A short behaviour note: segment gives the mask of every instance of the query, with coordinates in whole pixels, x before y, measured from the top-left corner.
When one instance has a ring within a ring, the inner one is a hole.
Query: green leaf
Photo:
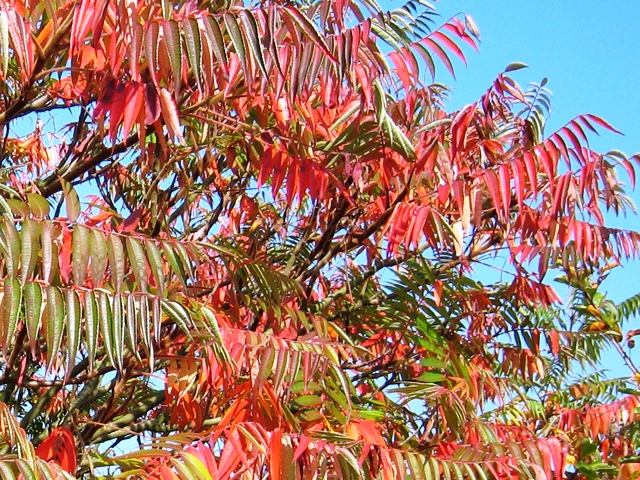
[[[89,359],[90,371],[94,372],[99,326],[99,316],[95,297],[93,292],[86,292],[84,296],[84,311],[86,334],[86,346]]]
[[[223,18],[227,32],[228,32],[237,55],[245,78],[249,83],[251,76],[248,67],[245,45],[236,19],[234,15],[228,12],[223,13]]]
[[[205,321],[212,331],[215,339],[220,345],[224,345],[223,340],[219,325],[215,317],[215,314],[207,307],[203,306],[200,311]]]
[[[139,355],[138,332],[138,312],[136,307],[134,295],[131,294],[126,296],[126,307],[124,305],[122,309],[126,308],[125,322],[124,329],[125,327],[125,339],[127,346],[140,362],[143,362]]]
[[[71,184],[63,178],[60,178],[60,182],[62,187],[67,217],[71,222],[75,222],[81,212],[81,206],[79,198],[77,193]]]
[[[189,254],[187,250],[184,245],[180,242],[176,242],[173,246],[174,250],[178,255],[179,260],[182,265],[183,269],[186,279],[191,279],[193,282],[194,278],[193,270],[191,267],[191,259]]]
[[[325,401],[320,396],[313,394],[309,394],[303,395],[297,397],[292,400],[292,403],[298,406],[303,407],[309,407],[322,405]]]
[[[200,19],[201,22],[204,27],[204,31],[208,46],[210,47],[224,72],[226,72],[228,63],[227,54],[222,33],[216,19],[212,16],[208,16]]]
[[[73,227],[72,238],[72,263],[74,284],[78,286],[84,286],[86,279],[87,268],[91,250],[90,235],[89,229],[83,225],[78,224]]]
[[[67,334],[67,365],[65,374],[65,378],[69,378],[75,365],[76,355],[79,349],[80,339],[81,311],[80,302],[78,296],[74,290],[68,289],[66,293]]]
[[[444,381],[446,378],[446,376],[440,373],[434,372],[425,372],[418,377],[417,380],[427,383],[438,383]]]
[[[250,48],[261,70],[265,77],[268,77],[268,74],[262,49],[259,38],[258,26],[255,18],[250,10],[244,9],[239,14],[240,19],[244,27],[243,31],[247,37]]]
[[[0,9],[0,52],[2,69],[2,73],[3,77],[6,77],[8,71],[9,57],[10,53],[9,38],[9,21],[7,13],[4,9]]]
[[[183,21],[183,27],[185,36],[185,40],[187,48],[187,53],[199,90],[202,91],[201,73],[202,71],[202,49],[200,33],[197,20],[193,18],[188,18]]]
[[[189,468],[191,472],[195,473],[195,478],[198,480],[213,480],[211,474],[206,467],[196,456],[192,454],[187,452],[182,452],[181,456],[185,463]],[[174,464],[181,463],[179,462],[175,462]]]
[[[113,297],[112,301],[111,318],[111,330],[113,345],[113,355],[117,361],[115,365],[121,372],[123,367],[124,347],[125,346],[124,339],[125,324],[123,312],[122,297],[120,293],[116,293]]]
[[[94,229],[91,231],[90,246],[91,270],[91,276],[94,287],[101,287],[104,282],[104,278],[108,262],[108,252],[107,243],[103,233],[98,230]]]
[[[37,282],[27,282],[24,286],[23,292],[25,304],[25,323],[27,336],[31,350],[32,355],[35,359],[35,349],[40,327],[42,312],[42,305],[43,297],[42,288]]]
[[[528,67],[529,66],[524,63],[520,62],[513,62],[508,65],[507,66],[504,71],[506,73],[519,70],[521,69],[528,68]]]
[[[42,222],[41,231],[42,255],[42,274],[43,280],[47,283],[52,283],[54,275],[57,269],[57,248],[54,244],[53,239],[53,222],[49,221]],[[54,260],[55,262],[55,268],[54,265]]]
[[[0,460],[0,477],[4,480],[15,480],[17,477],[13,470],[9,466],[8,462],[5,460]],[[2,12],[0,9],[0,13]]]
[[[116,292],[120,292],[124,281],[125,269],[125,256],[122,241],[119,235],[113,233],[108,236],[107,243],[107,250],[113,287]]]
[[[149,358],[149,365],[152,370],[154,363],[153,358],[152,333],[151,324],[151,316],[148,309],[147,299],[143,297],[138,299],[138,317],[141,333],[143,347]]]
[[[145,244],[146,246],[147,257],[153,274],[158,291],[157,292],[158,296],[164,297],[164,291],[165,279],[163,269],[163,263],[160,251],[153,240],[147,240]]]
[[[123,344],[117,344],[113,336],[113,318],[110,299],[108,294],[104,292],[98,292],[97,300],[98,306],[98,314],[100,329],[107,354],[112,365],[118,368],[119,364],[117,360],[122,357],[117,352],[118,349],[123,348]]]
[[[162,299],[161,302],[162,306],[167,313],[173,318],[181,329],[186,333],[189,338],[191,338],[191,331],[190,327],[192,324],[188,311],[179,303],[174,301]]]
[[[175,92],[179,92],[182,78],[182,51],[179,27],[176,21],[172,20],[162,22],[162,28],[164,37],[164,41],[169,59],[170,66],[175,84]]]
[[[7,277],[4,281],[4,295],[2,299],[3,316],[2,321],[2,331],[4,336],[3,353],[6,359],[9,347],[13,342],[18,320],[18,316],[20,312],[22,294],[21,285],[17,280]]]
[[[32,277],[37,260],[39,249],[40,223],[28,218],[23,221],[21,236],[21,282],[23,285]]]
[[[5,241],[6,241],[7,253],[6,263],[7,275],[12,278],[16,278],[18,271],[18,267],[20,259],[21,245],[20,236],[12,220],[5,219],[2,224],[2,231]]]
[[[39,219],[45,219],[49,214],[50,206],[47,200],[41,195],[34,193],[27,193],[26,195],[28,204],[30,209],[33,216]]]
[[[291,18],[312,41],[314,43],[321,49],[328,58],[337,63],[337,60],[328,47],[323,37],[312,22],[301,11],[294,7],[282,7],[282,11]]]
[[[171,462],[175,468],[178,472],[181,479],[188,480],[198,480],[201,478],[207,478],[198,476],[197,471],[193,470],[187,465],[183,462],[174,458],[170,458]]]
[[[342,474],[342,478],[351,479],[357,479],[362,478],[362,473],[358,461],[354,455],[347,449],[339,446],[334,448],[335,449]]]
[[[157,85],[156,70],[158,61],[157,60],[158,54],[159,26],[158,22],[150,21],[146,26],[144,46],[145,50],[145,55],[149,68],[150,75],[155,85]]]
[[[30,464],[26,460],[19,458],[15,460],[19,470],[21,472],[23,480],[39,480],[40,477],[35,472]]]
[[[136,279],[139,291],[146,292],[147,290],[147,278],[146,257],[144,249],[139,241],[134,238],[129,236],[126,240],[128,255],[132,270]]]
[[[162,242],[162,248],[167,261],[169,264],[173,272],[177,275],[179,279],[182,283],[184,288],[187,289],[187,280],[184,269],[180,261],[176,255],[172,246],[169,242]]]
[[[63,335],[64,325],[64,300],[62,294],[58,288],[53,286],[48,286],[46,290],[46,303],[45,312],[46,320],[45,320],[47,348],[47,371],[51,371],[55,364],[53,360],[60,350]]]

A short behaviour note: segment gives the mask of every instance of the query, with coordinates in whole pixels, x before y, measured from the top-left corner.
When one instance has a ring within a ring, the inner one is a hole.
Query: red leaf
[[[128,233],[134,230],[138,225],[143,214],[145,210],[142,208],[138,208],[131,213],[119,226],[117,230],[120,233]]]
[[[582,162],[587,161],[583,153],[581,143],[573,131],[569,127],[565,127],[562,131],[568,137],[572,144],[578,157]]]
[[[475,50],[478,51],[478,45],[470,35],[466,33],[466,28],[463,22],[457,18],[453,18],[450,22],[445,24],[442,28],[451,32],[457,36],[465,42]]]
[[[583,117],[595,123],[608,130],[622,135],[623,133],[615,128],[607,122],[601,118],[597,116],[591,114],[587,114]]]
[[[142,85],[136,82],[129,82],[125,88],[125,103],[123,117],[122,138],[126,140],[133,125],[138,118],[142,106],[143,96]]]
[[[275,198],[277,192],[280,188],[284,179],[286,173],[287,167],[286,160],[287,162],[287,156],[283,155],[283,152],[279,151],[274,155],[274,162],[272,184],[272,194]]]
[[[552,146],[563,156],[569,167],[570,167],[569,160],[570,162],[570,157],[569,150],[566,143],[562,137],[559,132],[556,132],[545,142],[547,146]],[[562,132],[563,130],[559,131]]]
[[[372,101],[373,97],[371,85],[370,78],[364,68],[357,62],[354,66],[355,75],[359,85],[360,85],[361,91],[365,101],[365,108],[372,108]]]
[[[433,293],[434,299],[435,304],[439,307],[441,304],[443,289],[443,284],[442,280],[435,280],[434,283],[434,289]]]
[[[62,426],[54,429],[51,433],[35,450],[36,455],[41,459],[47,461],[52,461],[58,464],[62,469],[71,474],[75,474],[77,467],[77,458],[75,444],[72,432],[68,427]]]
[[[542,458],[544,471],[547,478],[549,479],[553,478],[551,476],[552,456],[548,445],[545,439],[541,438],[537,440],[536,444],[540,451]]]
[[[160,102],[158,94],[153,84],[148,83],[144,85],[145,115],[145,124],[150,125],[159,119],[161,112]]]
[[[536,197],[538,192],[538,186],[537,171],[533,155],[527,152],[524,157],[524,162],[531,187],[532,192],[534,197]]]
[[[553,330],[549,331],[549,340],[551,353],[556,357],[559,353],[560,346],[559,343],[559,334],[557,330]]]
[[[547,177],[548,182],[550,187],[553,188],[555,181],[555,174],[556,168],[555,155],[548,150],[547,145],[555,150],[557,150],[555,146],[552,142],[548,141],[544,145],[539,148],[536,148],[536,152],[538,155],[538,160],[543,170]]]
[[[523,205],[525,196],[525,192],[526,182],[523,161],[520,159],[516,159],[512,164],[513,175],[512,175],[514,182],[514,188],[517,200],[519,210],[522,210]]]
[[[72,238],[72,233],[68,226],[69,225],[63,225],[62,234],[62,245],[59,256],[59,271],[62,279],[65,284],[69,282],[71,266]]]
[[[452,52],[466,65],[467,63],[466,59],[462,51],[457,44],[446,35],[440,31],[436,31],[431,34],[431,38],[436,38],[443,44]]]
[[[631,189],[633,190],[635,189],[636,181],[636,177],[635,170],[633,166],[630,161],[626,159],[623,159],[620,161],[623,167],[626,171],[628,175],[629,176]]]
[[[406,236],[408,245],[418,247],[421,235],[424,229],[425,225],[426,218],[429,212],[429,207],[417,207],[414,211],[411,222],[411,227]]]
[[[498,172],[500,183],[500,188],[501,192],[504,211],[505,218],[507,218],[509,215],[511,200],[511,191],[509,169],[507,164],[504,164],[499,167]]]
[[[450,59],[447,54],[438,43],[427,37],[421,41],[436,54],[444,64],[447,69],[455,80],[455,73],[453,65]]]
[[[270,446],[269,450],[270,454],[270,477],[275,480],[279,480],[282,476],[281,472],[282,466],[282,430],[278,428],[271,433]],[[303,445],[302,438],[300,444]],[[307,440],[305,447],[309,443]],[[298,449],[296,449],[296,453],[298,453]]]
[[[578,116],[578,117],[572,120],[569,125],[572,131],[573,132],[577,135],[579,134],[584,143],[584,144],[588,144],[588,138],[581,126],[580,124],[581,116]]]
[[[405,90],[408,91],[410,87],[413,83],[403,56],[398,52],[394,51],[389,54],[389,57],[393,63],[396,68],[396,72]]]
[[[562,445],[561,445],[559,440],[555,437],[550,437],[546,439],[551,455],[553,462],[554,471],[556,480],[562,480],[564,476],[564,469],[565,457]]]
[[[466,144],[467,131],[472,118],[476,110],[476,104],[470,104],[458,111],[452,121],[451,128],[451,143],[452,157],[455,158],[457,154],[461,153],[461,150],[465,148]]]
[[[172,469],[165,465],[160,466],[160,478],[163,480],[180,480],[180,478]]]
[[[83,0],[80,4],[76,4],[75,7],[70,37],[69,59],[73,57],[78,49],[78,46],[82,43],[88,32],[92,23],[94,24],[95,0]]]
[[[273,170],[274,164],[274,148],[270,146],[266,146],[260,158],[260,169],[259,176],[257,182],[258,187],[264,185],[270,176]]]
[[[553,216],[557,216],[565,211],[567,192],[569,184],[568,181],[568,173],[560,177],[557,182],[554,194],[553,202],[553,209],[551,213]]]
[[[298,159],[294,158],[290,161],[287,177],[286,188],[286,200],[288,205],[292,204],[293,200],[298,192],[299,186],[299,169],[300,163]],[[301,197],[303,192],[300,192]]]
[[[126,95],[125,84],[121,82],[118,82],[113,91],[113,95],[108,100],[108,110],[110,111],[109,128],[109,136],[111,141],[115,143],[117,132],[117,128],[122,120],[126,104]]]
[[[487,188],[497,214],[500,215],[502,214],[502,207],[501,200],[502,196],[500,192],[500,184],[496,175],[495,171],[491,170],[486,170],[484,176]]]

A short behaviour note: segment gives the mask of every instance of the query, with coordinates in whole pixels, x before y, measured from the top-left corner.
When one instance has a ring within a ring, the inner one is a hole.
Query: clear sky
[[[553,93],[553,110],[545,133],[551,133],[580,113],[591,113],[602,117],[626,135],[620,136],[606,132],[591,138],[590,146],[601,153],[615,148],[630,155],[640,151],[640,0],[615,1],[605,3],[593,0],[485,0],[442,0],[433,4],[441,15],[443,21],[459,12],[471,15],[481,31],[480,53],[467,49],[468,66],[458,65],[456,82],[442,74],[441,81],[453,87],[450,108],[456,109],[479,98],[499,73],[510,63],[516,61],[526,63],[530,68],[511,73],[524,89],[529,82],[540,82],[544,77],[548,78],[547,86]],[[640,291],[640,262],[635,262],[609,282],[608,290],[614,300],[620,301]],[[640,230],[640,217],[631,216],[625,219],[608,218],[608,225]],[[631,194],[636,205],[640,205],[640,188]]]
[[[496,76],[510,63],[516,61],[526,63],[530,68],[512,73],[523,88],[530,82],[539,82],[545,77],[549,78],[547,86],[553,93],[553,110],[545,133],[554,132],[578,114],[591,113],[602,117],[626,135],[622,136],[603,132],[601,137],[592,137],[590,146],[601,153],[615,148],[630,155],[640,151],[640,0],[604,2],[592,0],[442,0],[433,4],[444,20],[460,12],[471,15],[480,29],[482,41],[479,54],[467,49],[468,66],[458,65],[456,82],[443,75],[441,81],[453,87],[450,108],[456,109],[479,98]],[[640,292],[640,261],[635,261],[611,275],[605,285],[611,299],[620,301]],[[640,230],[640,217],[631,216],[625,219],[607,218],[607,225]],[[613,375],[628,375],[629,371],[621,367],[618,358],[605,362]],[[630,194],[636,205],[640,207],[640,188]],[[632,356],[636,364],[640,363],[640,353],[634,350]],[[624,330],[639,326],[628,324]]]

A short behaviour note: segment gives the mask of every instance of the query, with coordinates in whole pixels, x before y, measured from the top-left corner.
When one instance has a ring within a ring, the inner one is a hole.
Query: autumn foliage
[[[600,154],[588,146],[591,135],[620,133],[602,118],[584,113],[553,133],[544,131],[551,98],[544,81],[523,89],[509,76],[521,64],[508,65],[476,102],[454,112],[446,109],[447,90],[440,82],[479,47],[479,30],[468,15],[441,20],[429,4],[415,0],[387,13],[372,0],[234,2],[145,0],[0,0],[0,124],[3,128],[0,173],[0,475],[7,478],[292,479],[333,478],[555,479],[636,478],[640,459],[638,374],[624,349],[640,330],[626,331],[626,322],[640,310],[640,296],[616,305],[600,290],[608,273],[639,253],[640,233],[606,226],[606,214],[625,214],[631,205],[623,188],[634,185],[638,158],[615,151]],[[632,370],[629,378],[607,379],[596,370],[605,348],[619,353]]]

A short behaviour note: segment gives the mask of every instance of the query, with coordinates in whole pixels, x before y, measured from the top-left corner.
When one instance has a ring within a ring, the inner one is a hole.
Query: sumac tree
[[[504,71],[478,101],[452,113],[444,109],[445,86],[428,82],[478,46],[478,30],[470,17],[458,16],[442,22],[427,3],[415,0],[386,13],[372,0],[230,2],[147,0],[3,0],[0,4],[0,193],[0,354],[0,476],[11,478],[114,476],[157,479],[466,478],[632,478],[636,467],[639,398],[632,379],[609,380],[588,371],[608,344],[623,354],[620,323],[638,312],[640,298],[615,305],[598,290],[608,271],[638,254],[638,233],[605,227],[605,211],[624,212],[629,205],[619,174],[633,186],[637,158],[590,150],[588,136],[615,129],[596,115],[580,115],[552,134],[543,131],[550,104],[545,84],[522,90]],[[556,276],[574,292],[570,305],[562,305],[550,282]],[[476,273],[478,265],[501,268],[499,282]]]

